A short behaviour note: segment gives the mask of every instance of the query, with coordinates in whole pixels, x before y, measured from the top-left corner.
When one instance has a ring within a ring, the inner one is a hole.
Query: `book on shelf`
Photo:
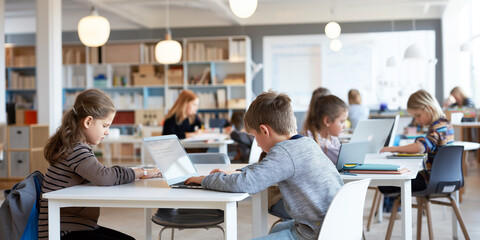
[[[217,94],[217,104],[218,108],[226,108],[226,91],[227,90],[219,88],[221,89],[217,89],[216,96]]]

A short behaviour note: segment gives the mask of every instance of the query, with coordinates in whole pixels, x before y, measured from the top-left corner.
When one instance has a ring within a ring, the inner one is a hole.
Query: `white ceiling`
[[[413,19],[436,19],[441,18],[449,0],[298,0],[259,0],[258,7],[254,15],[247,19],[239,19],[232,14],[228,5],[228,0],[170,0],[170,28],[190,27],[284,24],[303,23],[322,23],[334,20],[340,22],[369,21],[383,21]],[[165,16],[166,0],[62,0],[62,30],[67,31],[75,31],[78,21],[83,17],[90,14],[90,9],[93,4],[97,7],[99,14],[108,18],[113,30],[130,29],[164,28],[166,23]],[[21,33],[35,33],[35,0],[6,0],[5,25],[6,34]]]

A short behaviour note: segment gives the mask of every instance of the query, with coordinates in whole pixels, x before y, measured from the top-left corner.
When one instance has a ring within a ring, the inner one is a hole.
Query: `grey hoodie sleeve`
[[[204,188],[215,190],[233,192],[244,192],[252,194],[257,193],[272,185],[282,181],[292,176],[295,171],[294,165],[290,155],[283,147],[277,146],[274,151],[270,151],[267,155],[261,162],[241,168],[241,173],[236,173],[228,175],[221,173],[216,173],[206,176],[201,183]]]

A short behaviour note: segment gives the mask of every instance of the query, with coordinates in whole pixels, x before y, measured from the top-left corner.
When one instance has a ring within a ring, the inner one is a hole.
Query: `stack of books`
[[[406,168],[402,166],[393,164],[365,164],[349,163],[345,163],[342,169],[345,172],[357,174],[400,174],[405,173],[410,171]]]

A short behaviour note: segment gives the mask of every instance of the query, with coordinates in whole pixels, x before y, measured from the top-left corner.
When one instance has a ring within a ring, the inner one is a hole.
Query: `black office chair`
[[[430,176],[430,180],[426,189],[422,191],[412,192],[412,196],[417,197],[417,204],[411,206],[418,209],[417,218],[417,239],[421,238],[422,215],[424,210],[426,212],[429,234],[430,239],[434,239],[433,232],[431,214],[431,203],[436,204],[451,206],[454,210],[464,235],[465,239],[470,239],[457,204],[451,193],[459,190],[464,185],[464,179],[462,170],[463,146],[445,146],[440,148],[435,156],[432,167]],[[390,239],[396,215],[400,201],[400,197],[397,197],[392,208],[386,239]],[[434,198],[448,198],[450,202],[430,200]]]
[[[155,214],[151,218],[154,223],[163,226],[159,233],[159,240],[161,240],[161,237],[164,230],[168,229],[172,229],[171,239],[174,240],[174,229],[180,229],[178,230],[201,228],[207,229],[212,228],[218,228],[222,230],[223,234],[225,233],[223,227],[219,225],[224,222],[224,211],[217,209],[183,209],[163,208],[159,208]],[[195,164],[229,164],[230,160],[226,154],[220,153],[193,153],[188,155],[189,159]]]

